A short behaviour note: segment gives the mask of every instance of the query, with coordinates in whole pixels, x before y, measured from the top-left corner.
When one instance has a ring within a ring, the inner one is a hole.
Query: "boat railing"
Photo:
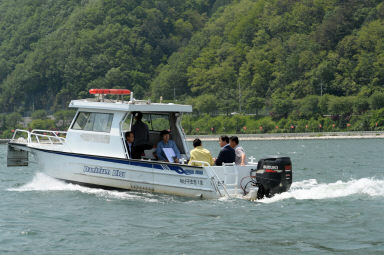
[[[234,161],[233,163],[223,163],[223,168],[224,182],[227,188],[230,188],[235,190],[235,192],[236,194],[238,190],[239,177],[239,173],[237,165],[236,165]],[[233,180],[235,181],[231,183],[231,182],[229,181]]]
[[[59,131],[45,130],[35,129],[31,131],[31,139],[35,138],[38,142],[39,143],[45,143],[47,142],[51,144],[64,144],[66,140],[66,136],[67,132],[65,131]]]
[[[62,131],[57,131],[47,130],[35,129],[31,131],[19,129],[16,129],[10,142],[25,144],[37,143],[38,144],[56,144],[62,145],[65,143],[66,139],[66,133],[68,132]]]
[[[225,196],[230,197],[225,182],[220,179],[216,172],[211,166],[208,162],[203,161],[191,160],[190,163],[197,163],[199,164],[206,169],[212,185],[215,189],[218,194],[222,197],[222,196]],[[220,187],[222,187],[224,192],[224,195],[222,193],[220,190]]]
[[[10,142],[18,143],[22,144],[26,144],[30,142],[30,132],[27,130],[20,129],[16,129],[13,134],[12,139],[11,137]]]

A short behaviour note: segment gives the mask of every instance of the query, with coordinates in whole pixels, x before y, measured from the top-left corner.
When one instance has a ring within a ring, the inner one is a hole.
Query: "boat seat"
[[[147,159],[156,160],[156,156],[155,158],[154,153],[156,152],[156,148],[154,146],[153,148],[148,150],[144,150],[144,154],[146,155],[142,156],[142,158]]]

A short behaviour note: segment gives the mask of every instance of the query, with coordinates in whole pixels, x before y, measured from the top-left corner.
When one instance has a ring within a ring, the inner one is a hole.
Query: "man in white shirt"
[[[235,150],[236,157],[235,160],[235,164],[243,166],[247,164],[246,154],[245,153],[244,149],[240,146],[239,145],[239,140],[237,136],[233,136],[229,138],[230,142],[230,146]]]

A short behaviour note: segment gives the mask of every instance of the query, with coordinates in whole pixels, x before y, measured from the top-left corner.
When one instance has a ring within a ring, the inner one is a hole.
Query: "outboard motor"
[[[289,157],[271,156],[271,157],[260,159],[256,170],[252,169],[250,174],[253,182],[258,188],[257,198],[261,200],[264,196],[271,197],[275,194],[280,193],[287,191],[290,187],[292,183],[292,166],[291,161]]]

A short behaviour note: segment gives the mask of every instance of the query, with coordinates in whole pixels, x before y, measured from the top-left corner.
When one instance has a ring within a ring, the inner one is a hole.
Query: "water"
[[[109,191],[78,186],[57,181],[43,174],[34,166],[23,168],[6,168],[6,146],[0,146],[0,254],[280,254],[384,254],[384,220],[383,216],[384,202],[384,139],[349,139],[341,140],[254,141],[241,143],[247,152],[258,158],[270,154],[284,154],[291,157],[294,169],[294,182],[290,191],[259,202],[252,202],[240,199],[200,200],[148,193]],[[217,142],[205,142],[204,146],[210,149],[215,156],[218,152]]]

